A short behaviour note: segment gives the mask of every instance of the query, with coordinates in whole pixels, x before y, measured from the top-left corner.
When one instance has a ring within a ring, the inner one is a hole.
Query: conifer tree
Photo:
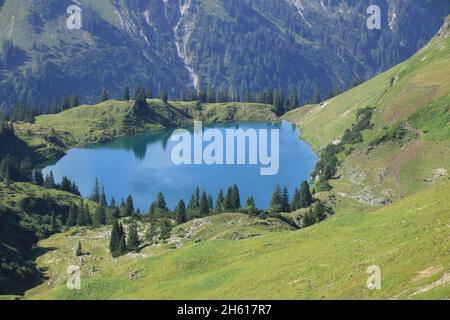
[[[171,222],[166,218],[165,218],[161,220],[160,225],[160,237],[162,241],[169,239],[171,234],[172,226]]]
[[[98,205],[95,212],[93,220],[93,224],[95,227],[99,227],[105,224],[106,222],[106,212],[105,207],[101,206],[103,205]]]
[[[89,209],[86,203],[86,207],[82,201],[81,204],[79,207],[78,212],[77,225],[80,226],[88,226],[92,225],[92,220],[90,216]]]
[[[106,188],[102,187],[102,190],[99,201],[100,206],[103,206],[101,207],[106,208],[108,206],[106,196],[105,189]]]
[[[299,208],[296,209],[302,208],[306,208],[310,206],[313,202],[312,193],[311,195],[310,187],[307,181],[303,181],[299,192]]]
[[[83,256],[83,252],[81,242],[78,242],[78,244],[75,250],[75,256],[78,257]]]
[[[212,211],[214,211],[214,204],[212,196],[209,193],[208,198],[208,205],[210,213]]]
[[[232,197],[231,195],[232,205],[234,210],[239,210],[241,207],[240,193],[239,189],[237,185],[234,185],[232,189]]]
[[[164,195],[160,192],[159,194],[158,192],[156,203],[156,207],[160,214],[168,213],[169,210],[168,210]]]
[[[128,230],[127,243],[127,247],[128,249],[133,251],[138,249],[140,244],[140,241],[138,233],[137,226],[136,222],[133,220],[130,224]]]
[[[229,188],[224,200],[223,210],[227,211],[229,210],[232,211],[234,210],[233,193],[234,192],[233,188]]]
[[[217,198],[216,205],[216,211],[218,212],[222,212],[224,209],[224,195],[223,190],[220,190],[220,191]]]
[[[272,213],[277,213],[282,212],[283,206],[283,198],[282,191],[279,185],[277,185],[272,195],[272,197],[269,210]]]
[[[147,241],[152,242],[154,241],[157,234],[156,225],[154,222],[152,222],[149,227],[146,233],[145,237]]]
[[[50,222],[50,231],[51,233],[55,233],[59,231],[57,219],[56,214],[55,212],[52,212]]]
[[[186,206],[184,200],[180,200],[180,201],[177,206],[176,211],[176,222],[178,225],[187,222]]]
[[[291,209],[290,207],[289,198],[289,193],[287,188],[286,187],[283,189],[282,204],[282,212],[289,213]]]
[[[55,179],[54,181],[54,176],[52,171],[50,171],[50,173],[46,176],[44,184],[44,187],[48,189],[54,189],[56,186]]]
[[[256,207],[255,203],[254,198],[255,197],[251,196],[247,199],[246,208],[246,210],[248,214],[253,216],[254,215],[256,214]]]
[[[131,195],[129,195],[126,200],[124,209],[123,214],[124,217],[129,217],[133,215],[135,210],[134,208],[134,204],[133,199]]]
[[[115,221],[112,228],[109,247],[111,255],[115,258],[120,256],[122,254],[120,246],[121,246],[121,241],[123,237],[123,230],[120,225],[118,221]]]
[[[78,208],[76,205],[72,205],[69,210],[68,219],[67,218],[66,224],[68,227],[72,227],[77,225],[78,215]]]
[[[95,181],[93,189],[93,192],[91,196],[91,200],[97,203],[101,202],[100,201],[100,190],[98,178],[96,178]]]
[[[203,191],[201,196],[200,209],[200,215],[204,217],[209,215],[209,207],[207,195],[205,191]]]
[[[33,183],[39,186],[44,186],[44,178],[41,170],[37,169],[33,171]]]

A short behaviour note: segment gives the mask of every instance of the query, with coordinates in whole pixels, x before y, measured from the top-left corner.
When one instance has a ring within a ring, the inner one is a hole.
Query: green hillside
[[[267,221],[240,215],[224,214],[192,222],[173,229],[171,241],[143,248],[139,254],[130,254],[116,260],[111,259],[107,252],[108,230],[75,230],[40,241],[39,246],[49,251],[37,259],[38,266],[47,269],[48,282],[27,292],[26,299],[309,299],[450,299],[450,245],[448,234],[450,219],[450,182],[448,178],[450,152],[449,129],[450,82],[448,72],[450,65],[449,19],[442,31],[431,43],[409,60],[370,81],[320,105],[311,105],[288,113],[285,117],[299,125],[306,140],[318,151],[334,141],[339,170],[330,181],[332,189],[315,195],[333,205],[336,214],[321,223],[305,229],[291,230],[279,221]],[[82,274],[82,290],[69,291],[65,286],[67,266],[73,262],[73,249],[79,241],[85,242],[86,254],[81,262]],[[367,268],[375,265],[381,268],[382,281],[381,290],[368,290],[367,285]],[[286,215],[294,219],[298,212]],[[202,115],[209,114],[206,105]]]
[[[167,104],[159,99],[148,100],[148,106],[143,112],[136,114],[133,110],[134,101],[127,101],[109,100],[96,105],[84,105],[55,114],[38,116],[34,124],[26,123],[15,123],[16,134],[38,155],[39,162],[59,159],[66,151],[72,147],[111,141],[121,136],[147,132],[153,132],[193,123],[194,120],[199,120],[209,123],[220,123],[238,121],[275,121],[279,119],[273,111],[274,106],[265,104],[231,102],[227,103],[207,103],[203,104],[198,102],[169,101]]]
[[[449,17],[438,35],[433,38],[431,42],[411,58],[390,70],[359,86],[319,105],[311,105],[290,112],[283,117],[294,122],[300,127],[303,139],[307,140],[318,151],[332,142],[339,143],[347,129],[350,129],[357,119],[357,112],[365,108],[372,108],[371,126],[362,131],[362,141],[353,144],[343,143],[345,150],[338,154],[341,163],[335,180],[331,181],[334,193],[366,204],[389,203],[418,191],[442,178],[447,177],[449,169],[450,145],[449,125],[450,87],[450,43],[449,30],[450,20]]]
[[[450,197],[450,183],[446,182],[429,188],[418,194],[383,208],[353,212],[341,213],[323,223],[304,230],[272,233],[244,240],[216,239],[188,245],[150,256],[146,254],[127,256],[114,261],[108,257],[105,242],[108,234],[100,231],[96,234],[84,233],[84,241],[88,255],[82,264],[82,290],[70,292],[65,285],[65,272],[74,248],[81,235],[58,235],[40,243],[41,248],[53,248],[38,260],[39,266],[48,268],[49,281],[27,293],[26,298],[31,299],[250,299],[392,299],[429,299],[450,299],[449,274],[450,266],[448,232]],[[366,289],[367,268],[372,265],[379,265],[382,271],[382,289],[374,291]]]

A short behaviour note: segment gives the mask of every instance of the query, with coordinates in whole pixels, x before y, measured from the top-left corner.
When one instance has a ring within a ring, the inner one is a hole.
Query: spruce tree
[[[130,224],[128,230],[127,243],[127,247],[128,249],[133,251],[138,249],[140,244],[140,241],[138,233],[137,226],[136,222],[133,220]]]
[[[115,258],[120,256],[122,254],[119,250],[120,243],[123,235],[121,232],[122,230],[118,221],[114,221],[112,229],[111,234],[109,247],[111,255]]]
[[[92,221],[90,216],[89,209],[86,203],[86,207],[82,201],[81,204],[79,207],[78,212],[77,225],[80,226],[88,226],[92,225]]]
[[[224,195],[223,190],[220,190],[220,191],[217,198],[216,205],[216,211],[218,212],[222,212],[224,209]]]
[[[105,208],[108,206],[106,197],[105,188],[103,187],[102,186],[102,190],[99,201],[100,206],[101,206]]]
[[[290,208],[289,197],[289,193],[287,188],[286,187],[283,189],[282,204],[282,212],[289,213],[291,209]]]
[[[157,234],[157,230],[156,225],[154,222],[152,222],[149,227],[146,233],[145,237],[147,241],[152,242],[154,241]]]
[[[231,197],[233,209],[237,211],[238,210],[241,208],[240,192],[238,186],[236,185],[234,185],[232,189],[232,195]]]
[[[75,256],[78,257],[83,256],[83,252],[81,242],[78,242],[78,244],[75,250]]]
[[[78,208],[76,205],[72,205],[69,210],[69,213],[68,218],[66,222],[66,226],[71,227],[75,226],[77,225],[78,215]]]
[[[125,217],[129,217],[133,215],[134,213],[135,212],[133,199],[131,195],[129,195],[126,200],[123,215]]]
[[[95,212],[93,219],[93,224],[95,227],[99,227],[105,224],[106,222],[106,209],[102,205],[98,205]]]
[[[171,234],[172,226],[171,222],[166,218],[165,218],[161,220],[160,225],[160,237],[162,241],[169,239]]]
[[[93,192],[91,196],[91,200],[97,203],[101,202],[100,201],[100,190],[98,178],[96,178],[95,181],[93,189]]]
[[[224,202],[223,209],[226,211],[234,211],[233,193],[234,192],[233,188],[229,188],[224,200]]]
[[[159,194],[158,192],[156,203],[156,207],[160,214],[163,214],[168,212],[170,210],[168,210],[164,195],[160,192]]]
[[[272,197],[269,210],[272,213],[277,213],[282,212],[283,206],[283,196],[282,191],[279,185],[277,185],[272,195]]]
[[[184,200],[180,200],[180,201],[177,206],[176,211],[176,222],[178,225],[187,222],[187,218],[186,207]]]
[[[33,180],[34,184],[38,185],[39,186],[44,186],[44,180],[43,175],[41,170],[37,169],[33,172]]]
[[[55,233],[59,231],[57,217],[55,212],[52,212],[50,222],[50,231],[51,233]]]
[[[246,208],[246,210],[248,214],[253,216],[254,215],[256,214],[256,207],[255,203],[254,198],[255,197],[251,196],[247,199]]]
[[[303,181],[299,192],[299,208],[306,208],[310,206],[313,202],[312,193],[311,195],[310,187],[307,181]]]
[[[200,209],[200,215],[204,217],[209,215],[209,207],[207,195],[205,191],[203,191],[201,196]]]
[[[55,179],[54,181],[54,176],[52,171],[50,171],[50,173],[46,176],[44,184],[44,187],[48,189],[54,189],[56,186]]]

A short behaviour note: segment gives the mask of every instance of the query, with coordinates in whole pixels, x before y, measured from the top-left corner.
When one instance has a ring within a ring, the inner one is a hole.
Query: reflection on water
[[[174,143],[170,139],[173,130],[167,130],[157,134],[143,134],[122,138],[110,143],[94,145],[81,149],[73,149],[57,163],[44,169],[45,174],[52,170],[59,181],[65,175],[76,182],[84,196],[88,196],[92,191],[94,181],[96,176],[105,187],[109,198],[113,196],[118,200],[132,194],[137,207],[146,212],[159,191],[163,192],[169,205],[173,208],[181,198],[188,200],[197,186],[216,197],[219,191],[235,184],[239,185],[243,204],[248,196],[253,195],[258,207],[267,209],[273,189],[277,184],[288,187],[291,193],[299,186],[302,180],[308,179],[317,159],[309,145],[299,139],[299,132],[295,126],[286,122],[281,123],[233,123],[210,126],[205,126],[204,130],[215,127],[223,132],[227,129],[280,129],[280,170],[276,176],[260,176],[260,165],[174,165],[171,160],[171,153]],[[186,127],[193,135],[193,126]]]

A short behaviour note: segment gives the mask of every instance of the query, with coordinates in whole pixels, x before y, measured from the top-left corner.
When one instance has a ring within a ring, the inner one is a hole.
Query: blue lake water
[[[308,180],[318,158],[307,143],[299,139],[300,133],[295,126],[287,122],[280,123],[242,123],[224,124],[208,127],[218,129],[223,133],[228,129],[256,129],[279,130],[279,172],[272,176],[261,176],[261,165],[205,165],[177,165],[173,163],[171,155],[177,143],[171,140],[173,129],[156,134],[145,134],[121,138],[109,143],[73,149],[55,164],[45,168],[43,172],[47,175],[52,170],[58,183],[64,175],[76,182],[83,196],[89,196],[92,192],[96,176],[107,191],[108,200],[113,196],[119,201],[131,194],[135,202],[135,206],[143,212],[147,212],[151,203],[159,192],[163,192],[169,207],[174,208],[181,198],[188,202],[193,192],[197,186],[213,195],[214,201],[221,188],[225,191],[236,183],[240,189],[243,206],[248,196],[253,195],[258,207],[262,209],[268,208],[272,192],[278,183],[281,187],[288,187],[291,195],[303,180]],[[193,130],[188,128],[191,138],[194,134]],[[250,144],[246,144],[246,149],[250,148]],[[211,144],[205,141],[204,146]]]

